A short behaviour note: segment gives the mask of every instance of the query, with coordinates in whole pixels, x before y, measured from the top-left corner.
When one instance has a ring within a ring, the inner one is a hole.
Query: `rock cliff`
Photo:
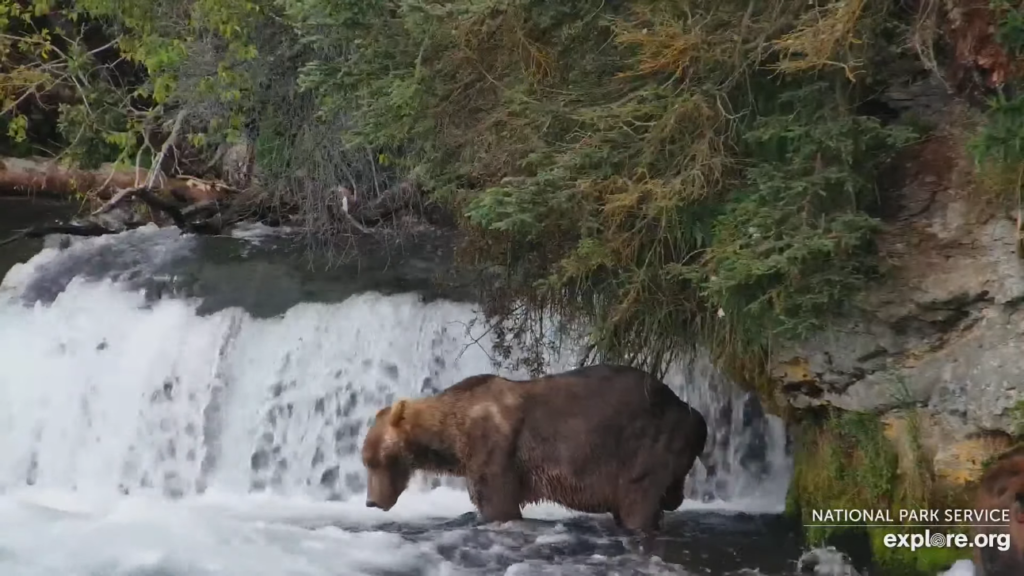
[[[978,120],[965,102],[950,94],[943,82],[934,77],[910,88],[894,89],[886,96],[891,106],[907,108],[938,128],[925,140],[909,148],[893,165],[879,245],[886,269],[885,279],[864,294],[852,316],[806,341],[784,346],[773,355],[773,373],[778,400],[800,410],[825,405],[852,411],[882,413],[891,430],[898,429],[899,410],[915,406],[921,422],[921,440],[938,478],[960,484],[978,476],[985,458],[1007,446],[1017,427],[1016,407],[1024,398],[1024,263],[1019,253],[1018,211],[1004,201],[990,183],[981,182],[967,151],[967,139]]]

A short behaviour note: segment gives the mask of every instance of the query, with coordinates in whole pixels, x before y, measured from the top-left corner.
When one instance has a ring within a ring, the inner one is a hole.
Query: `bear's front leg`
[[[484,474],[469,480],[473,485],[473,490],[476,494],[476,505],[482,518],[486,522],[503,522],[522,519],[522,515],[518,496],[519,492],[514,483],[495,475]]]
[[[503,522],[522,519],[521,506],[521,484],[512,459],[508,451],[493,449],[486,454],[474,460],[467,477],[468,488],[472,499],[484,522]]]

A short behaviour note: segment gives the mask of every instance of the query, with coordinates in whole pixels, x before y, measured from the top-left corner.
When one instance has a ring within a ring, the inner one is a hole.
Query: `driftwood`
[[[380,196],[369,202],[356,202],[348,206],[348,214],[365,226],[375,226],[400,212],[410,209],[421,200],[418,190],[411,184],[406,181],[397,186],[384,191]]]
[[[220,211],[231,204],[231,190],[218,184],[184,178],[164,179],[159,187],[133,186],[119,190],[112,185],[129,182],[135,177],[126,171],[97,170],[93,172],[60,167],[49,161],[0,159],[0,192],[23,194],[27,192],[53,197],[68,196],[79,190],[87,191],[91,197],[108,200],[103,206],[81,221],[41,224],[22,230],[9,238],[0,241],[0,247],[24,238],[37,238],[53,234],[62,234],[76,236],[98,236],[117,233],[143,226],[145,222],[123,218],[119,220],[106,215],[119,205],[135,200],[143,202],[153,213],[165,216],[183,231],[202,234],[217,234],[226,226],[244,219],[244,214],[227,221],[221,216]]]
[[[31,227],[2,242],[0,246],[21,239],[56,234],[95,236],[114,233],[141,226],[138,222],[120,222],[111,224],[110,218],[103,216],[123,204],[136,200],[141,201],[155,213],[164,215],[177,227],[187,232],[213,234],[218,233],[226,226],[245,219],[245,214],[232,210],[233,214],[226,219],[221,211],[232,206],[232,201],[239,196],[238,191],[220,183],[186,177],[167,178],[160,169],[119,168],[107,163],[96,170],[85,170],[61,165],[52,159],[38,158],[0,158],[0,196],[21,196],[30,195],[68,199],[80,194],[94,200],[107,200],[102,206],[91,213],[89,218],[81,223],[61,223]],[[162,146],[154,162],[159,167],[175,141],[184,116],[183,112],[178,115],[171,133]]]
[[[98,236],[140,227],[145,223],[137,221],[130,210],[118,210],[120,218],[108,214],[132,202],[141,202],[166,223],[172,223],[184,232],[199,234],[220,234],[228,227],[247,220],[265,221],[273,225],[278,217],[260,213],[258,208],[247,203],[243,194],[223,183],[181,176],[168,178],[159,169],[151,171],[105,165],[95,170],[84,170],[63,166],[52,160],[40,158],[0,158],[0,197],[32,195],[71,199],[80,194],[103,203],[85,218],[76,222],[33,226],[0,243],[0,247],[22,238],[36,238],[52,234],[83,236]],[[371,199],[363,199],[342,186],[335,190],[340,199],[326,207],[332,218],[348,222],[352,228],[364,234],[373,234],[403,212],[423,212],[423,200],[419,189],[410,183],[404,182]],[[173,129],[156,160],[162,159],[176,136]]]
[[[123,200],[136,199],[144,203],[153,211],[166,215],[174,225],[184,232],[211,235],[220,233],[227,227],[245,220],[249,217],[248,211],[236,208],[229,203],[225,204],[212,201],[206,201],[182,207],[173,202],[163,198],[151,190],[141,187],[128,189],[128,193],[121,196]],[[38,238],[53,234],[62,234],[74,236],[88,236],[92,237],[118,233],[144,226],[146,222],[135,220],[117,222],[108,217],[94,213],[81,222],[42,224],[23,230],[4,240],[0,240],[0,247],[24,238]],[[113,207],[105,209],[108,213]]]
[[[152,194],[159,178],[163,177],[162,167],[168,152],[174,145],[179,135],[182,124],[187,114],[187,109],[183,108],[177,115],[170,134],[162,145],[160,150],[153,162],[153,168],[147,175],[144,183],[136,184],[135,188],[124,189],[113,196],[108,202],[93,213],[94,216],[111,210],[131,194],[134,189],[136,194],[143,190]],[[181,227],[179,213],[179,219],[175,219],[175,223]],[[135,180],[138,181],[138,175]]]
[[[143,186],[151,174],[145,169],[117,168],[110,164],[106,164],[95,170],[85,170],[62,166],[52,159],[40,158],[0,158],[0,196],[22,196],[29,195],[46,196],[61,199],[71,199],[77,194],[85,194],[101,200],[110,200],[125,190]],[[222,199],[233,192],[231,188],[203,180],[180,177],[174,178],[156,177],[150,188],[180,202],[191,203]]]

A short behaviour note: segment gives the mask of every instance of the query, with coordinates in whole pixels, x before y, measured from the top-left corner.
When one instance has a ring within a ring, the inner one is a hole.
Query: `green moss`
[[[1024,400],[1020,400],[1011,407],[1009,411],[1009,414],[1014,424],[1014,431],[1016,436],[1020,437],[1024,436]]]
[[[886,436],[884,425],[877,415],[861,413],[833,413],[820,422],[804,422],[799,429],[793,481],[787,499],[787,514],[799,517],[805,524],[812,523],[811,511],[815,509],[890,509],[895,520],[900,509],[942,509],[951,504],[959,495],[938,493],[926,461],[919,457],[922,453],[916,411],[902,413],[905,428],[897,446]],[[884,546],[884,534],[923,531],[924,527],[867,528],[859,525],[839,528],[808,527],[804,534],[810,545],[835,544],[837,539],[865,533],[869,539],[874,563],[887,575],[902,576],[933,575],[958,559],[968,557],[969,551],[953,548],[924,548],[912,551],[908,548]],[[960,532],[964,529],[942,529],[948,533]]]
[[[992,73],[1004,74],[1005,88],[996,92],[990,99],[984,111],[984,120],[967,146],[977,162],[979,190],[983,195],[1003,202],[1010,206],[1020,207],[1024,194],[1022,187],[1024,171],[1024,99],[1020,94],[1021,69],[1024,41],[1024,9],[1006,0],[990,0],[989,5],[995,25],[995,41],[1005,49],[1009,58],[1008,62]],[[1018,239],[1018,253],[1024,258],[1024,244]]]
[[[948,568],[956,561],[962,559],[971,559],[971,548],[941,547],[925,547],[914,550],[904,547],[887,547],[882,540],[886,534],[898,534],[899,530],[887,529],[868,529],[871,543],[874,563],[881,568],[886,576],[932,576]],[[966,533],[966,529],[958,528],[943,528],[945,534]],[[924,529],[915,529],[906,531],[920,533]]]
[[[812,510],[839,509],[886,509],[892,505],[892,491],[898,476],[898,455],[884,434],[884,428],[876,415],[863,413],[841,413],[829,416],[822,424],[804,423],[799,432],[799,448],[795,457],[794,478],[789,492],[790,511],[799,516],[804,523],[812,523]],[[813,528],[808,531],[808,539],[819,544],[834,532],[843,529],[829,528]]]

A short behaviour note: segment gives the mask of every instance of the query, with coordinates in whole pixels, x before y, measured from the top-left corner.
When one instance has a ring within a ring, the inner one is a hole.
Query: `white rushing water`
[[[412,527],[456,518],[474,509],[457,483],[420,482],[388,513],[364,508],[364,476],[358,453],[364,432],[375,411],[402,396],[421,396],[475,374],[495,371],[486,337],[466,331],[477,314],[471,305],[441,301],[424,303],[416,296],[359,295],[337,304],[299,304],[276,318],[258,319],[237,308],[199,316],[196,301],[168,298],[147,301],[143,293],[111,280],[72,279],[51,302],[26,305],[22,297],[43,277],[74,269],[125,238],[84,239],[65,250],[48,249],[8,274],[0,290],[0,574],[11,576],[138,575],[291,575],[490,573],[472,572],[444,555],[466,531],[444,531],[435,538],[409,538],[380,526],[398,521]],[[716,442],[717,477],[708,479],[699,463],[691,476],[686,507],[714,507],[758,512],[782,510],[790,471],[782,422],[753,412],[745,396],[702,362],[670,374],[669,382],[707,417]],[[142,230],[130,233],[148,249],[134,253],[139,263],[189,249],[189,239]],[[555,542],[566,528],[549,528],[541,534],[493,537],[488,553]],[[524,514],[531,518],[566,519],[573,514],[553,506],[530,506]],[[633,560],[630,573],[679,573],[655,560]],[[543,573],[527,562],[508,567],[508,574]],[[599,555],[575,563],[614,566]]]

